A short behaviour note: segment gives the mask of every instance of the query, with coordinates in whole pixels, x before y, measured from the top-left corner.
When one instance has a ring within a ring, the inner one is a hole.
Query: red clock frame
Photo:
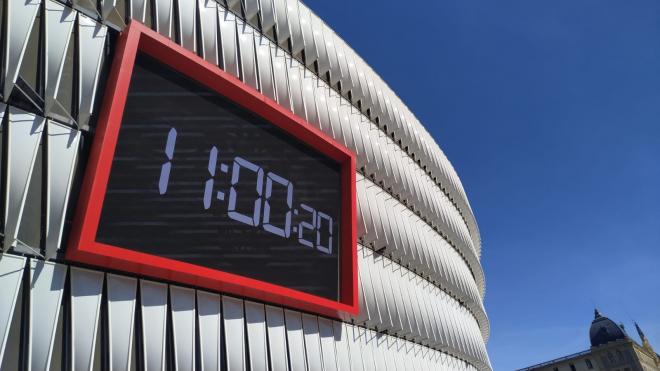
[[[358,314],[356,227],[355,154],[289,111],[238,79],[177,44],[136,21],[132,21],[121,34],[117,42],[116,50],[86,171],[66,256],[68,260],[107,268],[242,296],[338,318],[348,314]],[[339,300],[335,301],[278,285],[180,261],[97,242],[96,237],[100,217],[134,65],[138,51],[150,56],[224,96],[241,106],[264,118],[285,131],[341,164],[342,193],[340,255]]]

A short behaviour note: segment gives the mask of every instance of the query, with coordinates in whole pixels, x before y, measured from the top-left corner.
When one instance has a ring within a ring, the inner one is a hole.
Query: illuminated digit
[[[279,236],[288,238],[290,236],[291,224],[291,210],[292,204],[293,186],[291,182],[271,172],[268,172],[266,180],[266,192],[264,201],[263,224],[264,229],[269,232]],[[281,185],[287,188],[287,205],[289,208],[285,216],[285,223],[284,228],[276,227],[270,224],[270,205],[269,201],[272,193],[272,188],[273,182]]]
[[[173,158],[175,146],[176,142],[177,132],[175,128],[171,128],[168,134],[165,149],[165,153],[168,159],[169,160],[162,165],[159,181],[159,193],[162,195],[166,193],[169,181],[170,174],[171,168],[171,161]]]
[[[318,250],[323,252],[327,254],[332,254],[332,242],[333,234],[332,236],[333,228],[333,219],[328,215],[322,212],[318,212],[318,216],[316,228],[317,228],[316,247]],[[326,246],[321,245],[321,234],[320,230],[322,225],[322,220],[324,219],[328,221],[328,233],[329,231],[328,245]]]
[[[233,162],[231,184],[228,205],[228,215],[231,219],[253,226],[258,226],[261,209],[262,192],[263,184],[263,170],[257,165],[249,161],[237,156],[235,157]],[[259,197],[254,202],[253,212],[251,216],[240,213],[236,211],[236,204],[237,192],[234,186],[238,183],[240,176],[240,168],[242,167],[257,174],[257,179],[256,190]]]
[[[312,224],[304,221],[299,222],[298,233],[298,241],[303,245],[314,248],[314,242],[304,239],[304,230],[308,230],[312,231],[316,229],[316,221],[317,217],[316,210],[306,205],[301,203],[300,207],[304,210],[310,212],[312,215]]]
[[[214,180],[215,173],[218,153],[217,147],[213,146],[210,152],[209,156],[208,169],[210,176],[210,178],[206,181],[205,185],[204,198],[203,196],[204,209],[209,209],[211,202],[211,197],[213,192]]]

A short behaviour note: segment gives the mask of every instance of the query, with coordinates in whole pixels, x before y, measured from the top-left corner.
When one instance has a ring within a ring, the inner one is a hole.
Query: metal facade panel
[[[218,50],[218,8],[215,0],[198,0],[199,18],[199,22],[200,48],[201,46],[200,54],[205,60],[215,65],[219,65]]]
[[[343,322],[336,321],[332,321],[334,340],[334,348],[336,356],[336,370],[341,371],[346,370],[350,370],[351,361],[350,356],[349,339],[350,333],[349,325]],[[323,337],[322,339],[322,345],[323,343]]]
[[[3,293],[0,297],[0,365],[2,365],[6,346],[18,296],[22,282],[23,275],[26,262],[26,258],[7,254],[0,254],[0,287],[2,287]]]
[[[73,370],[92,370],[94,363],[94,357],[98,325],[100,315],[101,297],[103,287],[104,273],[87,269],[71,267],[70,273],[71,289],[71,342],[72,364],[71,366]]]
[[[237,21],[238,35],[238,41],[240,56],[239,60],[240,62],[241,80],[257,90],[259,90],[259,83],[257,73],[257,65],[255,53],[255,42],[254,31],[248,24],[239,20]]]
[[[200,365],[202,371],[210,371],[220,369],[222,364],[222,323],[221,300],[220,295],[197,290],[197,308],[198,316],[199,338]]]
[[[173,4],[173,0],[153,0],[154,11],[155,19],[155,28],[157,32],[164,36],[168,38],[173,39],[173,21],[174,15]]]
[[[292,109],[293,113],[303,119],[306,119],[306,115],[302,93],[302,71],[299,63],[292,58],[287,56],[286,58],[287,62],[287,69],[289,88],[289,92],[291,99]]]
[[[107,274],[106,280],[107,292],[107,301],[109,364],[109,370],[126,370],[130,369],[133,345],[137,284],[137,280],[134,278],[111,274]]]
[[[298,7],[299,3],[298,0],[286,0],[286,6],[287,18],[289,30],[289,36],[291,40],[291,51],[294,56],[300,53],[304,49],[304,45],[302,36],[302,32],[300,24],[300,16]]]
[[[4,46],[5,50],[3,51],[4,59],[4,76],[3,99],[7,101],[16,82],[25,52],[29,36],[33,26],[41,4],[41,0],[31,0],[27,1],[7,1],[6,13],[5,18],[7,23],[5,38],[6,42]]]
[[[282,46],[286,45],[287,40],[289,39],[290,35],[288,24],[287,13],[287,0],[273,0],[273,3],[276,22],[276,32],[278,44]]]
[[[167,300],[168,294],[167,285],[152,281],[140,280],[140,290],[141,308],[144,367],[145,371],[164,370],[165,366],[166,348]]]
[[[16,245],[19,227],[22,218],[28,190],[43,130],[45,119],[10,106],[7,113],[9,116],[7,129],[8,133],[7,146],[7,158],[5,206],[4,215],[4,250]]]
[[[266,306],[266,320],[268,336],[267,336],[269,352],[269,363],[271,371],[284,371],[288,370],[287,344],[285,322],[284,313],[282,308],[271,306]]]
[[[224,329],[227,366],[228,371],[246,370],[245,353],[245,321],[243,304],[243,300],[223,295],[222,300]]]
[[[273,72],[277,98],[276,101],[283,107],[293,112],[289,93],[288,70],[287,66],[286,53],[279,48],[272,46],[271,49],[271,57],[273,65]]]
[[[324,371],[337,371],[337,359],[335,349],[335,344],[337,340],[334,333],[334,321],[325,318],[318,317],[318,327],[320,340],[322,364]],[[341,346],[339,343],[337,346]]]
[[[56,100],[66,56],[77,13],[70,8],[52,0],[47,0],[45,3],[45,15],[44,19],[45,29],[43,36],[45,40],[44,45],[45,49],[44,88],[44,115],[50,115]]]
[[[309,314],[302,314],[303,332],[306,358],[309,371],[323,371],[322,358],[318,322],[317,317]]]
[[[270,31],[274,27],[276,22],[275,15],[275,10],[273,6],[273,0],[259,0],[259,12],[261,21],[262,31],[265,32]]]
[[[107,27],[79,13],[78,20],[78,121],[79,127],[85,128],[88,124],[93,111],[102,60],[103,56],[107,33]]]
[[[305,349],[301,313],[289,310],[285,310],[285,320],[287,337],[288,353],[291,371],[306,371],[307,367],[304,349]]]
[[[47,179],[46,198],[47,202],[45,254],[46,258],[52,257],[59,248],[61,241],[65,215],[79,148],[81,132],[48,119],[47,128]]]
[[[178,12],[177,23],[177,27],[180,45],[194,53],[197,53],[197,11],[196,0],[176,0],[175,3]]]
[[[175,369],[183,371],[195,371],[195,357],[196,325],[195,290],[176,286],[170,286],[170,296],[171,310],[172,330],[174,349]]]
[[[28,357],[27,361],[29,370],[47,370],[50,364],[53,348],[54,339],[59,316],[67,271],[67,266],[60,264],[31,259],[29,263],[30,275],[29,312],[28,317],[29,325]]]
[[[262,35],[255,38],[256,57],[259,81],[260,92],[274,101],[277,101],[271,56],[271,42],[264,36]]]
[[[240,79],[239,62],[237,40],[237,20],[234,14],[220,6],[218,6],[218,16],[221,48],[220,67],[227,72]]]
[[[252,371],[268,371],[269,367],[266,325],[266,319],[265,308],[263,304],[249,301],[245,301],[245,316],[247,327],[248,348],[250,369]]]

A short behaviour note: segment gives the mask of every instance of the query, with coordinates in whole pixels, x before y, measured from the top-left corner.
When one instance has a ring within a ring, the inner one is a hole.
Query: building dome
[[[622,328],[609,318],[602,316],[596,308],[595,313],[595,317],[591,325],[589,333],[591,345],[593,347],[605,344],[609,342],[627,338],[627,336]]]

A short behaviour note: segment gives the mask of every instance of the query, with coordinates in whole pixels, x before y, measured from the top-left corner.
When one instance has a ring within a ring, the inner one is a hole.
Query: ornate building
[[[635,322],[635,327],[642,343],[641,345],[630,337],[626,332],[622,323],[618,325],[610,319],[602,315],[599,311],[595,309],[595,317],[591,325],[589,333],[591,346],[589,350],[545,362],[519,370],[520,371],[579,371],[583,370],[606,371],[655,371],[660,370],[660,358],[654,350],[639,325]]]

